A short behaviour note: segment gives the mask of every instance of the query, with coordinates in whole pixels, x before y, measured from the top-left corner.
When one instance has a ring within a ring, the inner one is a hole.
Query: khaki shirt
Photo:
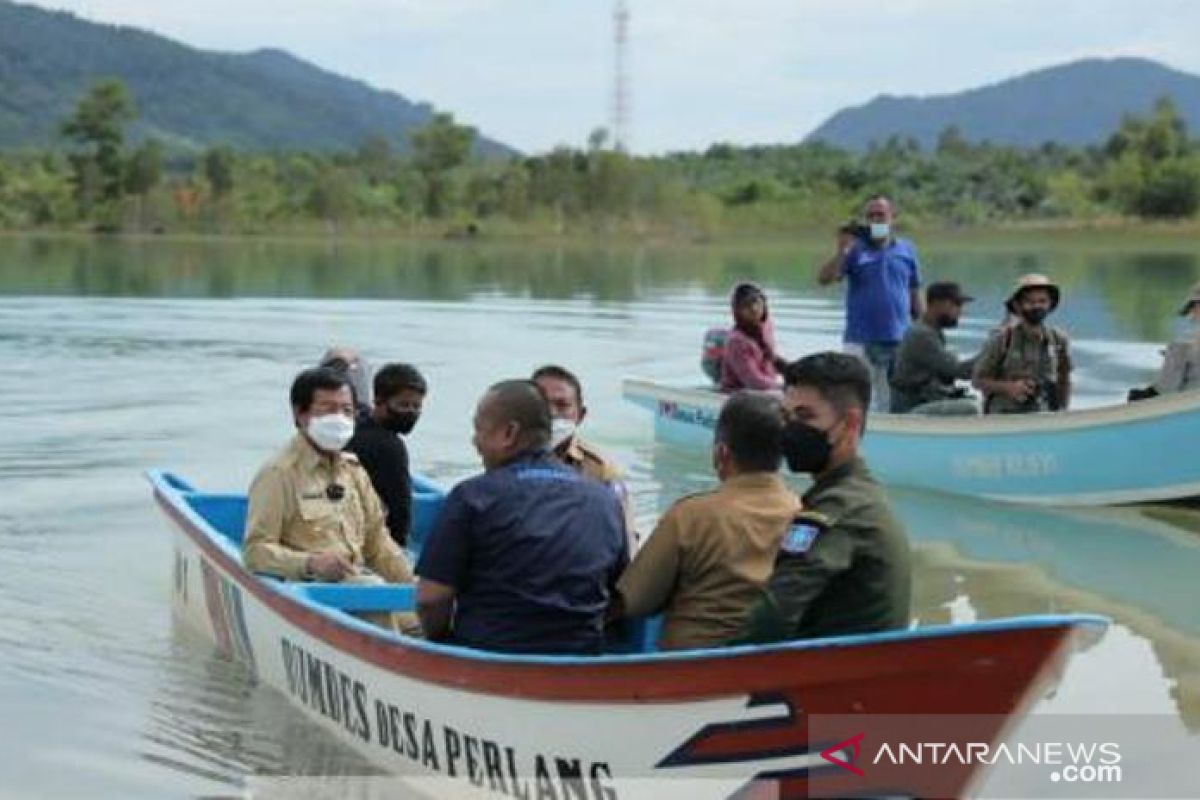
[[[555,450],[555,455],[565,464],[585,477],[611,485],[621,504],[631,554],[636,551],[639,538],[636,529],[636,519],[632,502],[620,468],[592,445],[585,442],[576,435],[567,441],[566,446]]]
[[[659,644],[664,649],[721,645],[735,635],[746,621],[750,609],[771,575],[780,542],[802,505],[776,473],[750,473],[729,478],[713,491],[691,496],[674,503],[661,520],[617,585],[628,617],[641,617],[664,611],[665,621]]]
[[[342,452],[331,458],[320,453],[298,432],[284,449],[260,469],[250,488],[243,558],[248,569],[294,580],[303,579],[309,555],[331,551],[338,552],[360,568],[366,567],[392,583],[412,583],[413,575],[410,565],[387,531],[383,510],[366,473],[354,455]],[[333,483],[344,487],[344,497],[332,501],[325,492]]]
[[[1039,383],[1040,390],[1023,405],[1001,394],[992,394],[985,398],[984,409],[986,413],[1015,413],[1053,410],[1046,389],[1051,386],[1061,398],[1072,367],[1067,334],[1059,328],[1044,326],[1038,331],[1030,331],[1024,324],[1015,324],[998,330],[989,337],[976,361],[973,374],[975,379],[1011,380],[1021,378],[1031,378]]]

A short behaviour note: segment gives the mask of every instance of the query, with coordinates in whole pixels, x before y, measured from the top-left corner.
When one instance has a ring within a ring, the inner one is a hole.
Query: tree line
[[[717,143],[704,151],[638,158],[609,146],[605,130],[594,130],[585,145],[499,161],[472,157],[476,131],[442,112],[411,134],[402,153],[383,134],[364,142],[353,153],[243,152],[220,146],[194,154],[152,139],[135,144],[126,140],[126,127],[137,117],[136,103],[120,80],[105,80],[94,85],[60,127],[67,147],[0,154],[0,229],[82,229],[107,232],[287,233],[297,231],[367,231],[465,235],[491,230],[554,233],[626,230],[701,238],[722,234],[782,232],[831,223],[852,213],[866,194],[881,192],[895,197],[907,218],[934,224],[973,225],[1032,220],[1080,221],[1105,218],[1186,219],[1200,211],[1200,147],[1171,101],[1163,98],[1147,116],[1127,116],[1104,144],[1081,148],[1049,143],[1033,150],[967,141],[956,127],[944,129],[933,151],[924,151],[914,140],[895,137],[856,154],[821,143],[744,147]]]

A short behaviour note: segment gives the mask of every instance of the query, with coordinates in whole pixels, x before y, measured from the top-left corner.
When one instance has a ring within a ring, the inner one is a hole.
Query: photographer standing
[[[893,236],[894,206],[888,198],[880,195],[870,198],[864,208],[865,226],[847,225],[839,230],[837,251],[818,271],[818,283],[826,285],[845,279],[847,283],[846,304],[845,350],[862,358],[870,368],[875,409],[887,410],[890,406],[890,379],[898,347],[911,321],[920,318],[922,311],[920,267],[916,251],[910,241]]]
[[[1032,274],[1020,277],[1005,306],[1018,320],[994,332],[984,346],[975,365],[972,382],[985,396],[984,413],[1019,413],[1066,410],[1069,406],[1071,387],[1070,381],[1071,363],[1068,338],[1064,330],[1045,324],[1045,318],[1059,306],[1060,289],[1044,275]]]

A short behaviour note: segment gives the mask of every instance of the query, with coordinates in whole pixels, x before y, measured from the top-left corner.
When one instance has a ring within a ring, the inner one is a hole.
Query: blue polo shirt
[[[592,654],[601,652],[605,614],[610,592],[628,562],[623,516],[618,497],[608,485],[585,478],[561,463],[547,451],[525,453],[511,463],[462,482],[451,491],[421,555],[416,574],[455,588],[457,596],[452,635],[454,643],[492,651],[552,654]]]
[[[860,241],[853,245],[843,261],[842,274],[847,284],[847,314],[844,341],[855,344],[899,342],[908,328],[911,317],[911,291],[921,286],[920,268],[916,251],[911,242],[904,239],[894,239],[883,248],[873,248]]]

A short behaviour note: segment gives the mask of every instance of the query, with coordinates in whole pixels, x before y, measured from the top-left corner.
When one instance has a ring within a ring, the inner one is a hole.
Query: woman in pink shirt
[[[734,326],[729,335],[722,360],[720,388],[724,393],[741,389],[764,390],[779,388],[779,370],[787,362],[776,354],[773,324],[770,320],[765,292],[755,283],[740,283],[735,287],[731,299]]]

